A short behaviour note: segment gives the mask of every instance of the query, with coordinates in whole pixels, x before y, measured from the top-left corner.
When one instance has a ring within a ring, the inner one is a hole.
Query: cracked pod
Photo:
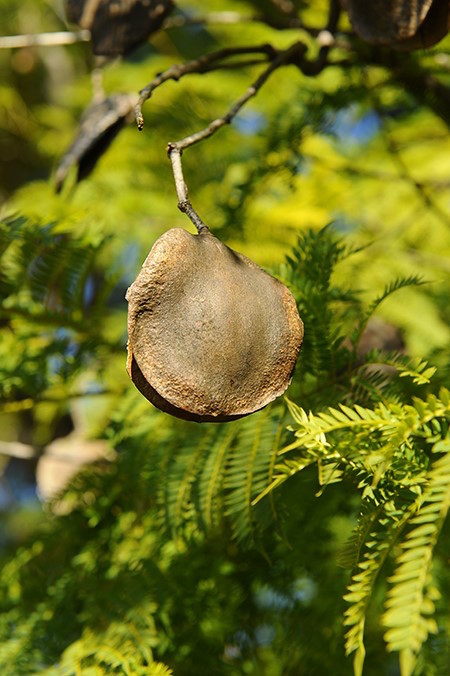
[[[289,384],[303,337],[303,324],[299,316],[293,296],[285,286],[265,272],[248,258],[232,250],[205,229],[196,236],[176,227],[163,234],[153,246],[137,278],[128,290],[128,372],[134,383],[144,396],[160,409],[178,417],[199,422],[232,420],[259,410],[283,393]]]

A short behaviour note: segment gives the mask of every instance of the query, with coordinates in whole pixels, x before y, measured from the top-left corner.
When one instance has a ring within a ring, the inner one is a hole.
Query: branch
[[[23,459],[27,459],[37,457],[38,453],[34,447],[28,444],[16,441],[0,441],[0,455],[4,455],[17,458]]]
[[[273,72],[281,66],[290,63],[296,63],[306,53],[306,47],[302,42],[297,42],[286,50],[279,52],[268,67],[222,117],[216,118],[204,129],[176,142],[169,142],[167,149],[173,172],[178,200],[178,208],[189,217],[199,233],[209,230],[193,207],[189,199],[187,186],[184,179],[181,158],[182,153],[185,149],[210,137],[222,127],[230,123],[245,104],[255,96]]]
[[[330,0],[329,11],[329,16],[326,28],[318,33],[317,40],[320,46],[318,57],[314,62],[305,62],[299,66],[305,75],[313,76],[318,74],[326,67],[329,52],[331,47],[335,45],[335,36],[341,12],[341,8],[338,0]]]
[[[4,36],[0,37],[0,49],[10,49],[37,46],[53,46],[74,44],[80,42],[88,42],[91,38],[90,30],[80,30],[75,32],[64,31],[43,33],[11,36]]]
[[[262,18],[256,15],[245,15],[235,11],[225,11],[223,12],[213,12],[203,15],[192,16],[182,15],[168,17],[163,24],[163,29],[181,28],[185,26],[192,26],[214,24],[232,25],[237,24],[263,21]]]
[[[145,87],[140,92],[139,99],[135,107],[136,122],[139,130],[142,131],[144,124],[144,119],[142,113],[142,104],[151,97],[155,89],[170,80],[178,81],[183,76],[194,73],[198,74],[202,74],[218,68],[224,68],[237,65],[235,63],[225,64],[220,62],[233,56],[248,54],[262,54],[273,59],[279,52],[269,44],[263,44],[250,47],[245,47],[225,48],[185,63],[172,66],[165,71],[159,74]]]
[[[226,11],[222,12],[212,12],[205,14],[193,16],[180,15],[168,17],[161,28],[165,29],[180,28],[185,26],[196,25],[233,25],[245,23],[262,23],[270,27],[278,30],[293,29],[300,29],[315,37],[319,34],[321,29],[306,25],[297,17],[288,15],[274,18],[258,14],[244,14],[234,11]]]

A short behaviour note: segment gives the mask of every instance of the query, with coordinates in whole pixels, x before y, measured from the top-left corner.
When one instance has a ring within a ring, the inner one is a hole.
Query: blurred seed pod
[[[114,459],[115,455],[109,448],[104,440],[87,440],[74,433],[65,437],[56,439],[46,447],[45,452],[39,459],[36,470],[36,478],[38,494],[41,501],[46,502],[54,500],[58,495],[62,493],[74,476],[81,470],[88,465]],[[60,514],[70,511],[69,506],[62,501],[56,500],[52,506],[54,512]]]
[[[397,49],[409,50],[422,49],[437,43],[447,34],[449,28],[450,8],[448,0],[370,0],[341,0],[342,5],[349,15],[352,26],[359,37],[369,43],[390,46]]]
[[[70,169],[74,166],[78,166],[77,181],[81,181],[91,173],[97,162],[124,126],[129,118],[131,122],[134,105],[137,99],[136,95],[123,94],[110,96],[99,102],[95,102],[88,107],[82,116],[77,134],[72,144],[62,158],[56,170],[55,179],[56,191],[60,191]]]
[[[395,352],[399,353],[405,351],[405,342],[401,330],[397,327],[378,318],[372,317],[369,321],[360,338],[357,348],[357,353],[360,358],[367,354],[373,350],[377,350],[387,352]]]
[[[290,382],[303,337],[303,326],[293,296],[287,288],[246,257],[227,247],[208,231],[193,235],[176,227],[163,234],[153,246],[137,278],[128,291],[128,372],[134,383],[144,396],[160,409],[177,417],[200,422],[230,421],[259,410],[285,392]]]
[[[65,9],[68,20],[91,32],[91,36],[93,53],[97,55],[111,56],[124,55],[138,45],[147,40],[149,36],[160,28],[165,18],[171,13],[175,6],[173,0],[65,0]]]

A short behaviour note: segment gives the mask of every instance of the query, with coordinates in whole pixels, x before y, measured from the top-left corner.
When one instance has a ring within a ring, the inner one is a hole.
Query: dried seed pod
[[[149,35],[159,30],[164,20],[174,9],[174,0],[65,0],[65,9],[68,20],[91,32],[91,36],[93,53],[97,55],[114,56],[126,54],[141,43],[146,41]]]
[[[152,34],[160,29],[165,19],[173,10],[175,6],[173,0],[65,0],[66,15],[68,20],[91,31],[92,51],[99,56],[117,56],[121,54],[126,54],[146,40]]]
[[[158,408],[180,418],[198,421],[228,421],[258,411],[283,393],[289,384],[303,337],[303,324],[298,314],[294,298],[287,288],[246,257],[234,251],[222,243],[206,229],[196,236],[176,227],[168,231],[154,244],[137,278],[128,291],[128,371],[137,388]]]
[[[73,142],[60,161],[55,174],[55,183],[56,191],[60,192],[70,170],[73,166],[77,166],[77,182],[81,181],[91,173],[98,161],[128,121],[133,112],[137,97],[130,94],[117,94],[91,104],[85,111],[81,119],[77,134]]]
[[[360,38],[372,44],[387,45],[399,50],[407,50],[424,49],[440,41],[448,33],[450,13],[448,0],[370,0],[341,0],[341,4],[348,13],[353,28]]]

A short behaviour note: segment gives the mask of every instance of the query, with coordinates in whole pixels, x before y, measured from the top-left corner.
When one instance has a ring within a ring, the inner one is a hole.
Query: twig
[[[214,120],[204,129],[176,142],[169,142],[167,150],[172,166],[178,200],[178,209],[187,215],[200,233],[209,229],[194,209],[189,199],[187,186],[184,179],[181,158],[182,153],[185,149],[210,137],[222,127],[229,124],[246,103],[255,96],[273,72],[282,65],[296,62],[304,55],[306,48],[303,43],[297,42],[286,50],[279,52],[270,64],[246,91],[231,107],[226,114]]]
[[[99,67],[95,67],[91,72],[91,78],[92,94],[93,102],[98,102],[102,101],[105,97],[103,82],[103,69]]]
[[[80,30],[71,32],[65,31],[43,33],[22,35],[4,36],[0,36],[0,49],[11,49],[38,46],[53,46],[74,44],[80,42],[88,42],[91,38],[90,30]]]
[[[213,12],[203,15],[191,16],[185,15],[171,16],[166,19],[163,24],[163,29],[182,28],[180,27],[191,26],[210,24],[219,24],[229,25],[261,21],[263,19],[254,15],[246,15],[233,11],[225,11],[223,12]]]
[[[181,158],[181,151],[176,148],[170,142],[167,149],[169,157],[171,161],[178,201],[178,206],[179,210],[186,214],[195,226],[199,234],[202,232],[208,231],[208,228],[194,209],[189,199],[187,186],[184,180]]]
[[[338,24],[341,11],[341,8],[338,0],[330,0],[329,11],[329,16],[326,28],[320,31],[317,36],[317,40],[320,46],[318,56],[316,61],[304,63],[300,70],[306,75],[317,75],[326,67],[328,56],[330,49],[335,43],[335,34]]]
[[[271,17],[258,14],[243,14],[233,11],[227,11],[223,12],[212,12],[205,14],[193,16],[181,15],[168,17],[163,24],[163,29],[181,28],[185,26],[208,25],[234,25],[246,23],[262,23],[278,30],[293,29],[297,28],[305,31],[313,36],[317,36],[320,32],[320,29],[306,25],[296,16],[285,15],[281,17]]]
[[[36,457],[38,453],[34,447],[28,444],[16,441],[0,441],[0,455],[5,455],[11,457],[23,459],[27,459],[31,458]]]
[[[172,66],[165,71],[159,74],[145,87],[140,92],[139,100],[135,107],[136,122],[139,130],[143,130],[144,120],[142,113],[142,104],[151,97],[155,89],[167,81],[172,80],[177,81],[182,77],[190,73],[202,74],[218,68],[228,67],[222,61],[234,56],[249,54],[262,54],[273,59],[279,52],[269,44],[263,44],[250,47],[243,47],[227,48],[216,51],[185,63]]]

